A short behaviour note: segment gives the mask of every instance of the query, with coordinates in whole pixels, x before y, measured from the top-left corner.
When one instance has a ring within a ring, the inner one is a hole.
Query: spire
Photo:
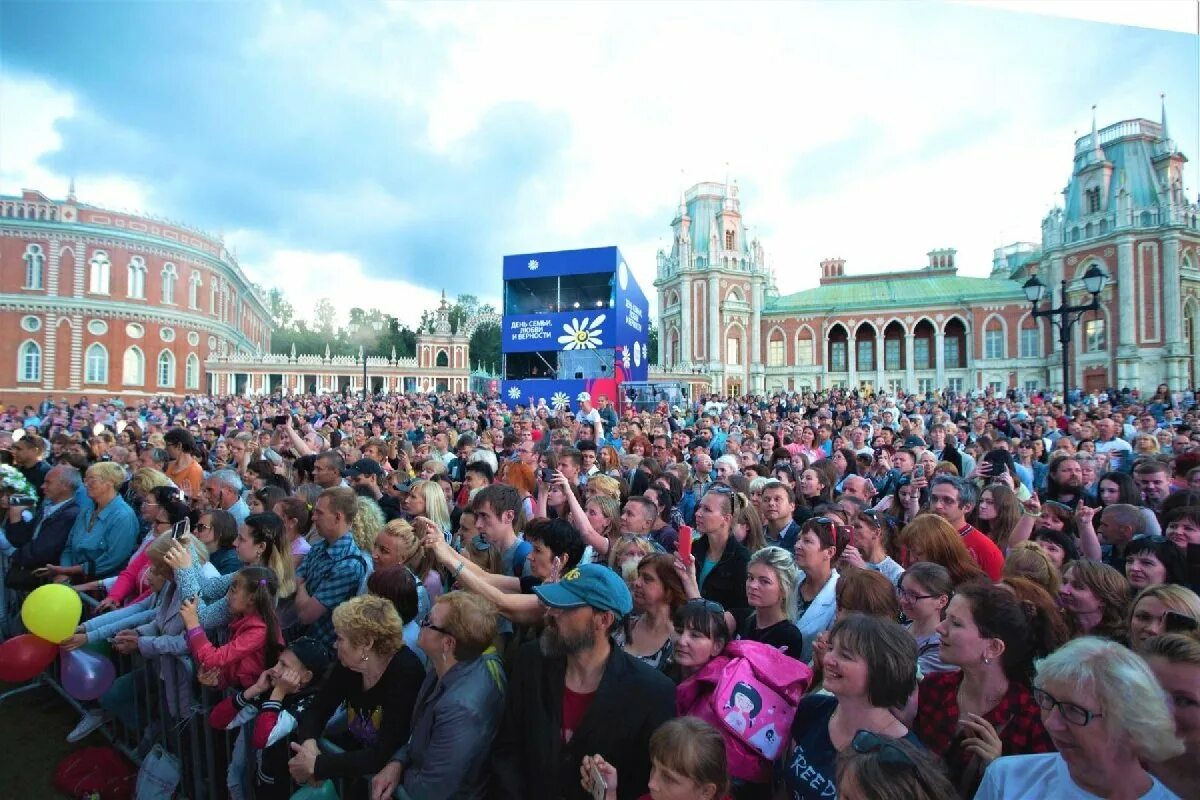
[[[1163,140],[1169,140],[1168,123],[1165,102],[1165,93],[1160,94],[1161,108],[1161,125],[1162,131],[1161,136]]]
[[[68,202],[76,202],[76,188],[74,175],[70,176],[67,198]],[[1165,110],[1164,112],[1164,124],[1165,122]]]
[[[1093,153],[1098,157],[1102,159],[1104,154],[1101,152],[1097,128],[1097,121],[1096,112],[1097,106],[1093,104],[1092,109],[1093,115],[1091,132],[1092,146]]]
[[[687,216],[686,204],[686,200],[685,196],[686,192],[685,187],[686,186],[683,168],[680,172],[679,210],[679,215],[681,219]]]

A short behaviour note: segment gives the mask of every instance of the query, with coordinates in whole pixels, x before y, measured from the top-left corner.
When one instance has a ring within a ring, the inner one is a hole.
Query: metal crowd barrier
[[[165,685],[154,664],[138,655],[112,654],[116,669],[114,685],[123,678],[134,681],[132,708],[122,706],[138,724],[131,728],[119,718],[110,716],[98,730],[124,755],[139,767],[156,746],[179,759],[180,783],[175,796],[181,800],[226,800],[231,797],[227,784],[227,770],[233,754],[237,731],[216,730],[207,723],[210,712],[225,696],[232,695],[232,690],[221,691],[200,685],[192,678],[194,702],[188,713],[174,717],[170,714]],[[33,680],[0,695],[0,702],[13,695],[45,687],[51,689],[81,716],[100,707],[100,702],[82,703],[68,694],[62,684],[59,662],[57,658],[52,666]],[[243,785],[250,786],[256,759],[253,751],[248,751],[244,766]],[[95,598],[82,594],[86,618],[99,603]],[[339,779],[334,782],[340,798],[346,799],[346,781]],[[323,738],[320,742],[322,750],[336,752],[340,748]],[[293,782],[292,792],[301,788]],[[0,616],[0,623],[8,618]]]

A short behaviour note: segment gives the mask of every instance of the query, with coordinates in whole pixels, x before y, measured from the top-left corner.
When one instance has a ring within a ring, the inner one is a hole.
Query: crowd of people
[[[579,395],[577,412],[476,394],[234,397],[127,402],[54,401],[0,412],[0,564],[12,601],[48,581],[67,584],[98,602],[63,649],[107,643],[135,661],[82,716],[71,742],[108,725],[147,735],[158,725],[206,725],[238,735],[224,780],[231,798],[289,798],[297,786],[339,779],[344,797],[471,798],[704,798],[1200,798],[1200,427],[1193,397],[1159,387],[1152,395],[1121,390],[1061,400],[1018,392],[881,396],[842,391],[750,397],[699,396],[684,406],[618,410],[608,398]],[[164,707],[149,710],[132,698],[161,681]],[[201,686],[223,693],[214,708],[200,705]]]

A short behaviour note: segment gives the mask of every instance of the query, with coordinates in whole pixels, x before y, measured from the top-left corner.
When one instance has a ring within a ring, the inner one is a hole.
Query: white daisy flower
[[[622,353],[621,357],[623,366],[626,370],[630,369],[632,358],[629,347],[622,348]],[[635,349],[636,345],[634,345]]]
[[[513,400],[519,400],[521,397],[521,390],[519,386],[512,386],[508,391],[508,397]]]
[[[528,262],[527,266],[530,271],[535,271],[539,269],[539,263],[536,259],[532,259]]]
[[[563,325],[564,335],[560,336],[557,341],[568,351],[579,349],[595,349],[604,343],[599,336],[602,323],[607,317],[603,313],[592,319],[584,317],[582,323],[576,318],[572,318],[571,322]]]
[[[570,403],[569,396],[564,392],[559,391],[553,394],[550,401],[551,406],[556,410],[561,411],[567,409]]]

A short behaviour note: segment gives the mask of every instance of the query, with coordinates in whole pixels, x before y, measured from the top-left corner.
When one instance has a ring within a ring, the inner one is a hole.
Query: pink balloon
[[[58,646],[32,634],[28,633],[11,638],[0,645],[0,681],[17,683],[27,681],[37,676],[51,664],[58,652]]]
[[[115,667],[109,659],[85,649],[76,649],[61,653],[61,675],[62,685],[69,695],[79,700],[95,700],[106,692],[115,679]]]

